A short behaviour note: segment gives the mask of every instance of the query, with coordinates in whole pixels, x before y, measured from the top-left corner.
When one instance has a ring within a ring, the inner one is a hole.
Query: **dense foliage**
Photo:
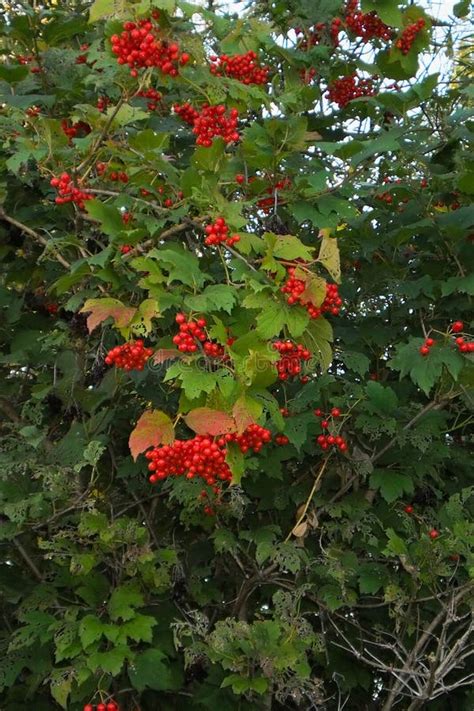
[[[179,0],[25,2],[3,6],[0,34],[0,323],[1,708],[7,711],[63,709],[92,711],[253,710],[471,709],[473,531],[472,433],[472,267],[474,158],[469,148],[473,125],[466,55],[456,33],[470,4],[460,1],[444,26],[410,1],[283,0],[250,2],[235,15]],[[452,66],[438,59],[442,74],[422,70],[443,41]]]

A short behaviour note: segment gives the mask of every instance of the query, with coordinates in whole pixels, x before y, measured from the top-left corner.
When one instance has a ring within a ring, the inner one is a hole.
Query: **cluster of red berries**
[[[279,203],[283,203],[283,200],[279,197],[278,192],[279,191],[287,189],[291,186],[291,180],[287,177],[271,184],[267,187],[265,192],[272,197],[264,198],[257,201],[257,207],[267,214],[269,213],[270,209]]]
[[[107,173],[108,168],[108,164],[103,162],[96,162],[96,170],[98,175],[109,179],[114,182],[121,182],[125,184],[129,182],[129,177],[127,173],[123,171],[111,171]]]
[[[235,243],[239,242],[240,238],[238,235],[229,235],[229,228],[224,218],[220,217],[215,220],[215,222],[205,227],[206,238],[205,241],[205,245],[210,246],[219,245],[224,243],[231,248]]]
[[[148,99],[147,108],[151,111],[155,111],[157,108],[157,104],[162,98],[162,94],[154,88],[150,87],[149,89],[137,92],[137,96]]]
[[[465,341],[465,337],[459,336],[455,338],[455,342],[458,348],[461,353],[474,353],[474,342]],[[461,321],[456,321],[450,326],[450,330],[452,334],[458,333],[462,333],[464,330],[464,323]]]
[[[431,348],[435,344],[435,340],[432,338],[426,338],[423,345],[419,348],[419,351],[422,356],[428,356]]]
[[[100,112],[104,112],[106,108],[110,105],[111,101],[108,96],[100,96],[97,100],[96,106],[97,108]]]
[[[344,108],[349,103],[355,99],[366,96],[374,96],[375,94],[372,79],[365,79],[358,77],[356,73],[351,74],[336,80],[328,86],[328,90],[326,96],[329,100],[337,103],[340,108]]]
[[[392,204],[393,202],[393,197],[390,192],[386,191],[382,193],[375,195],[375,198],[388,204]]]
[[[299,73],[300,75],[301,80],[306,84],[310,84],[313,78],[316,76],[317,73],[316,68],[312,67],[308,69],[301,69]]]
[[[175,319],[176,323],[179,324],[179,333],[174,336],[172,340],[180,352],[187,353],[196,353],[199,349],[199,345],[202,345],[203,353],[209,357],[216,358],[221,358],[225,356],[225,351],[223,346],[215,342],[209,340],[205,328],[208,325],[206,319],[200,318],[196,320],[190,319],[183,313],[178,313]],[[234,339],[230,338],[226,343],[230,346]]]
[[[55,316],[58,312],[59,308],[58,304],[54,303],[50,302],[52,303],[47,303],[45,306],[46,311],[50,314]]]
[[[322,434],[317,437],[316,441],[323,450],[327,450],[332,447],[337,447],[342,452],[347,451],[348,447],[344,438],[340,435],[328,434]],[[341,416],[341,412],[339,408],[333,407],[328,416],[319,408],[314,411],[315,416],[322,418],[320,423],[323,430],[327,430],[330,426],[330,421],[328,417],[335,419],[339,418]]]
[[[306,283],[301,279],[295,278],[295,272],[297,267],[288,267],[287,270],[288,277],[284,284],[281,288],[281,292],[288,294],[287,301],[289,305],[300,304],[306,308],[311,318],[316,319],[323,313],[328,312],[335,316],[339,314],[342,304],[342,300],[339,295],[337,284],[326,284],[326,295],[324,300],[320,307],[318,307],[306,300],[302,296],[306,289]]]
[[[342,22],[341,18],[337,17],[333,19],[328,27],[326,23],[321,22],[316,24],[310,31],[308,37],[298,41],[298,48],[302,50],[307,50],[323,41],[328,36],[333,47],[339,47],[339,33],[341,29]],[[300,27],[296,27],[295,31],[297,35],[303,33],[303,31]]]
[[[238,141],[240,137],[237,131],[238,117],[238,112],[236,108],[231,109],[227,115],[225,106],[221,104],[213,106],[204,103],[200,114],[194,121],[193,133],[196,135],[196,144],[207,147],[211,146],[214,137],[222,137],[227,144]]]
[[[55,199],[56,204],[63,204],[72,202],[76,204],[80,209],[84,209],[84,205],[85,201],[92,199],[92,195],[75,186],[71,176],[65,172],[59,177],[53,177],[50,181],[50,185],[58,190],[59,195]]]
[[[286,381],[291,377],[300,375],[302,368],[302,364],[311,358],[311,352],[302,345],[294,343],[290,340],[278,341],[273,344],[274,348],[278,351],[281,357],[276,364],[279,380]]]
[[[143,340],[139,339],[138,340],[117,346],[110,350],[105,359],[106,365],[113,365],[117,368],[129,371],[135,370],[142,371],[146,363],[153,354],[153,348],[145,348]]]
[[[122,245],[120,248],[120,252],[123,256],[124,255],[128,254],[133,251],[133,247],[130,245]]]
[[[83,706],[83,711],[120,711],[119,706],[115,702],[111,701],[106,704],[104,703],[100,703],[95,706],[91,704],[87,704]]]
[[[86,43],[80,45],[80,49],[83,54],[78,55],[75,61],[76,64],[83,64],[87,63],[87,53],[86,53],[89,48],[90,45]]]
[[[362,13],[358,6],[358,0],[348,0],[346,8],[345,19],[348,29],[356,36],[362,38],[363,42],[367,42],[374,38],[386,40],[390,40],[392,35],[392,30],[383,22],[380,19],[374,11],[366,14]]]
[[[226,114],[226,108],[223,104],[215,105],[204,104],[200,113],[187,102],[181,105],[179,104],[174,104],[174,112],[184,121],[193,127],[193,132],[196,136],[196,143],[201,146],[210,147],[214,138],[218,136],[222,137],[227,144],[239,140],[239,135],[236,129],[238,121],[238,113],[237,109],[231,109],[228,116]]]
[[[225,435],[225,439],[227,442],[232,441],[236,442],[242,453],[246,453],[251,450],[255,453],[259,453],[263,446],[271,441],[272,437],[270,430],[255,423],[248,426],[243,433],[239,435],[235,434],[229,434]]]
[[[193,353],[199,350],[199,343],[204,343],[207,339],[207,335],[205,329],[207,323],[206,319],[202,318],[196,320],[188,319],[184,313],[178,313],[175,320],[179,327],[179,333],[173,337],[173,343],[177,346],[179,351],[185,353]]]
[[[28,116],[33,118],[36,117],[40,114],[41,110],[39,106],[33,105],[35,106],[30,107],[25,111]]]
[[[236,442],[243,454],[251,450],[257,454],[267,442],[271,442],[271,434],[269,430],[257,424],[250,424],[242,434],[228,434],[215,440],[208,436],[198,435],[190,440],[177,440],[171,445],[163,445],[146,452],[145,456],[149,461],[148,468],[152,473],[149,478],[151,484],[171,476],[180,476],[185,475],[189,480],[200,476],[209,486],[214,486],[217,481],[230,481],[232,477],[231,471],[225,460],[227,451],[226,447],[229,442]]]
[[[63,119],[61,122],[61,128],[64,133],[70,140],[78,136],[82,137],[89,134],[92,130],[89,124],[82,121],[79,121],[73,124],[67,119]]]
[[[422,17],[416,22],[409,25],[404,29],[400,37],[396,40],[395,46],[400,50],[402,54],[406,55],[410,51],[411,47],[417,36],[422,30],[425,26],[426,22]]]
[[[146,452],[145,457],[149,460],[148,469],[151,473],[149,479],[152,484],[171,476],[180,476],[185,475],[189,480],[200,476],[210,487],[218,481],[230,481],[232,477],[230,469],[225,460],[226,451],[224,439],[224,446],[206,436],[198,435],[191,440],[175,440],[173,444],[160,446]]]
[[[217,76],[227,76],[238,80],[247,85],[254,84],[264,84],[268,81],[269,67],[259,65],[257,61],[257,55],[253,50],[246,53],[229,56],[225,54],[210,57],[212,63],[210,67],[211,73]]]
[[[169,42],[165,39],[160,39],[157,35],[159,28],[149,18],[141,20],[137,23],[131,22],[124,23],[123,30],[120,35],[112,35],[111,40],[112,51],[117,57],[117,63],[130,66],[132,76],[137,78],[139,69],[153,67],[158,68],[163,74],[175,77],[179,72],[179,65],[183,66],[188,63],[190,58],[189,54],[180,52],[179,45],[175,42]]]
[[[286,435],[282,434],[277,434],[274,439],[275,443],[280,446],[284,446],[288,444],[289,444],[289,439]]]
[[[30,63],[30,62],[34,60],[34,56],[32,55],[23,55],[19,54],[21,55],[16,55],[16,60],[22,65],[26,65]]]
[[[122,213],[122,222],[126,225],[130,223],[133,218],[133,214],[131,212],[127,211],[126,211]]]

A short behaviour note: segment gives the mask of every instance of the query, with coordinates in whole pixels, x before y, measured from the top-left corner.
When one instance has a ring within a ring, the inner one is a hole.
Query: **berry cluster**
[[[205,245],[209,246],[218,245],[224,243],[228,246],[231,247],[241,239],[238,235],[229,235],[229,228],[224,218],[220,217],[215,220],[214,223],[205,227],[206,238],[205,241]]]
[[[205,328],[207,324],[206,319],[202,318],[195,320],[190,319],[183,313],[178,313],[175,319],[176,323],[179,324],[179,333],[173,337],[173,342],[181,353],[194,353],[198,351],[200,344],[205,355],[214,358],[223,358],[225,355],[224,347],[217,343],[209,340]],[[229,339],[227,343],[230,345],[234,339]]]
[[[112,701],[111,701],[106,704],[104,703],[100,703],[95,706],[91,704],[87,704],[83,706],[83,711],[120,711],[118,704]]]
[[[117,346],[109,351],[105,359],[106,365],[115,365],[115,367],[129,371],[135,370],[142,371],[146,363],[153,354],[153,348],[145,348],[143,340],[140,339],[135,341]]]
[[[402,54],[406,55],[410,51],[411,47],[417,36],[422,30],[425,26],[426,22],[422,17],[416,22],[409,25],[405,28],[400,36],[396,41],[395,46],[400,50]]]
[[[328,91],[325,97],[332,101],[337,103],[340,108],[344,108],[349,103],[353,100],[365,96],[374,96],[375,92],[373,87],[373,83],[371,79],[362,79],[354,73],[338,79],[328,86]]]
[[[26,114],[30,117],[32,118],[36,117],[40,114],[41,110],[38,106],[35,105],[30,107],[26,110]]]
[[[303,345],[294,343],[289,340],[285,341],[278,341],[273,344],[274,348],[279,352],[280,358],[276,364],[279,380],[287,381],[290,377],[300,375],[302,368],[302,363],[311,359],[311,353]]]
[[[474,351],[474,341],[468,342],[470,341],[466,341],[462,336],[456,338],[455,341],[459,351],[462,353],[473,353]]]
[[[250,450],[256,453],[260,452],[263,446],[271,441],[272,436],[269,430],[264,427],[254,423],[248,426],[243,433],[239,435],[235,434],[224,435],[227,442],[232,441],[236,442],[240,449],[244,454]]]
[[[90,45],[86,43],[80,45],[80,49],[83,54],[78,55],[75,61],[76,64],[83,64],[87,63],[87,50],[89,49]]]
[[[284,446],[288,444],[289,444],[289,439],[286,435],[282,434],[277,434],[274,439],[276,444],[280,446]]]
[[[147,108],[151,111],[156,111],[158,102],[162,100],[162,94],[154,88],[150,87],[149,89],[137,92],[137,96],[148,99]]]
[[[224,54],[217,56],[212,56],[210,69],[211,73],[217,76],[224,76],[231,77],[238,80],[247,85],[254,84],[264,84],[268,82],[269,67],[259,65],[257,61],[257,55],[254,51],[249,51],[245,54],[239,54],[231,56]]]
[[[281,288],[281,292],[288,294],[287,301],[290,305],[299,304],[306,308],[311,318],[316,319],[323,313],[328,312],[335,316],[339,314],[340,308],[342,305],[342,300],[339,295],[337,284],[326,284],[326,295],[324,300],[320,307],[317,307],[309,301],[303,298],[303,294],[306,289],[306,283],[301,279],[295,277],[296,267],[289,267],[287,270],[288,277],[284,284]]]
[[[138,69],[156,67],[164,74],[174,77],[178,75],[180,66],[187,64],[190,58],[189,54],[180,52],[179,45],[175,42],[169,42],[165,39],[160,39],[157,35],[159,28],[149,19],[142,19],[138,23],[130,22],[124,23],[123,30],[120,35],[112,35],[111,40],[112,52],[116,55],[118,64],[129,66],[133,77],[138,77]]]
[[[106,108],[110,105],[111,101],[107,96],[100,96],[97,100],[96,106],[97,108],[100,112],[104,112]]]
[[[149,478],[151,484],[171,476],[180,476],[185,475],[189,480],[199,476],[210,486],[214,486],[217,481],[230,481],[232,477],[231,471],[225,460],[227,452],[226,446],[230,442],[236,442],[243,454],[251,450],[255,453],[259,452],[265,444],[271,441],[271,434],[269,430],[257,424],[250,424],[242,434],[228,434],[215,440],[208,436],[198,435],[190,440],[177,440],[171,445],[158,446],[144,454],[149,461],[148,468],[152,473]]]
[[[232,477],[230,469],[225,460],[226,450],[225,445],[220,444],[205,436],[198,435],[191,440],[175,440],[173,444],[160,446],[146,452],[145,456],[149,460],[148,469],[151,473],[149,479],[152,484],[171,476],[180,476],[185,475],[189,480],[200,476],[210,487],[218,481],[230,481]]]
[[[265,192],[272,197],[263,198],[257,201],[257,207],[267,214],[274,205],[279,203],[283,203],[283,199],[279,198],[278,191],[288,189],[291,185],[291,180],[288,178],[284,178],[271,184],[267,187]]]
[[[315,68],[313,67],[312,67],[308,69],[301,69],[299,73],[301,80],[306,84],[310,84],[313,78],[316,76],[317,72]]]
[[[193,132],[196,136],[196,143],[201,146],[210,147],[214,138],[218,136],[222,137],[226,143],[231,143],[239,140],[239,135],[236,129],[238,121],[238,113],[237,109],[231,109],[228,116],[226,114],[226,108],[223,104],[215,105],[204,104],[200,113],[187,102],[181,105],[177,104],[174,105],[174,111],[180,118],[193,127]]]
[[[325,38],[329,37],[331,44],[335,47],[339,47],[339,33],[341,29],[342,22],[341,18],[337,17],[333,19],[328,27],[326,23],[321,22],[316,24],[310,31],[308,37],[298,41],[298,48],[302,50],[307,50],[316,45],[322,42]],[[296,27],[295,31],[297,35],[303,33],[303,31],[300,27]]]
[[[125,184],[129,182],[129,177],[127,173],[123,171],[111,171],[107,173],[109,167],[107,163],[101,162],[97,162],[95,167],[98,175],[102,177],[106,178],[114,182],[121,182]]]
[[[75,186],[71,176],[65,172],[59,177],[53,177],[50,181],[50,185],[58,190],[59,195],[55,199],[56,204],[63,204],[71,202],[75,203],[80,209],[84,209],[84,204],[86,200],[92,199],[92,195]]]
[[[327,450],[332,447],[337,447],[342,452],[346,452],[348,447],[344,438],[340,435],[329,433],[331,434],[322,434],[317,437],[316,441],[323,450]],[[330,426],[332,422],[327,418],[337,419],[341,416],[341,412],[339,408],[335,407],[330,410],[329,415],[325,415],[323,411],[319,408],[314,411],[315,416],[322,418],[320,423],[323,430],[327,430]]]
[[[81,137],[83,137],[91,132],[91,128],[90,125],[82,121],[79,121],[73,124],[67,119],[63,119],[61,122],[61,128],[65,135],[71,140],[79,135]]]
[[[428,356],[431,348],[435,343],[435,340],[431,338],[426,338],[424,344],[419,349],[420,354],[425,357]]]
[[[345,17],[346,24],[349,30],[356,36],[362,38],[364,44],[374,38],[386,40],[390,40],[392,35],[391,29],[383,22],[380,19],[374,11],[366,14],[362,13],[358,6],[358,0],[348,0]]]

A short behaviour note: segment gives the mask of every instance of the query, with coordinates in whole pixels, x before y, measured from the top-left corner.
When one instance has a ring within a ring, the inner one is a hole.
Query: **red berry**
[[[322,420],[321,422],[321,426],[324,430],[325,429],[329,426],[329,421],[327,420]]]
[[[464,323],[461,321],[455,321],[451,326],[451,331],[454,333],[459,333],[463,331],[464,329]]]
[[[425,346],[423,346],[419,348],[419,351],[422,356],[427,356],[429,353],[429,347]]]
[[[106,705],[103,703],[99,703],[96,708],[96,711],[107,711]]]
[[[425,346],[430,347],[432,347],[433,346],[435,342],[434,339],[430,338],[427,338],[425,341]]]
[[[331,415],[335,418],[336,418],[340,417],[341,413],[341,412],[339,408],[332,408],[331,413]]]
[[[412,514],[414,511],[414,507],[411,505],[406,505],[404,509],[404,511],[408,514]]]
[[[431,529],[428,534],[430,538],[434,540],[435,539],[439,537],[439,531],[435,529]]]
[[[89,704],[87,704],[83,707],[83,711],[94,711],[94,709],[93,705]]]

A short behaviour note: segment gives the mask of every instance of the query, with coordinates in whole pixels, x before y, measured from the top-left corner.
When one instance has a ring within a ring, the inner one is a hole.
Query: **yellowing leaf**
[[[132,331],[141,335],[147,335],[152,329],[152,325],[151,320],[160,314],[157,299],[147,299],[141,303],[136,314],[131,324]]]
[[[326,281],[322,278],[313,273],[298,267],[295,272],[295,277],[305,282],[305,289],[301,296],[304,301],[309,301],[317,307],[321,306],[326,296]]]
[[[339,284],[341,279],[340,258],[339,251],[336,238],[330,236],[329,229],[323,229],[319,232],[322,239],[318,260],[326,269],[334,280]]]
[[[174,439],[174,430],[173,425],[169,417],[163,412],[159,410],[145,411],[138,421],[136,426],[130,435],[129,442],[129,446],[133,459],[136,460],[139,454],[152,446],[156,446],[160,444],[171,444]]]
[[[135,315],[136,309],[132,307],[128,307],[123,304],[119,300],[111,298],[88,299],[80,311],[80,313],[89,313],[87,320],[87,326],[90,333],[101,323],[111,316],[114,320],[115,324],[118,328],[124,328],[128,325]]]
[[[225,412],[205,407],[193,409],[184,419],[187,425],[198,434],[214,436],[236,431],[236,425],[234,419]]]
[[[235,403],[232,410],[236,425],[239,433],[243,432],[247,426],[255,422],[259,418],[262,413],[263,407],[261,403],[244,394],[240,397],[238,399]]]

